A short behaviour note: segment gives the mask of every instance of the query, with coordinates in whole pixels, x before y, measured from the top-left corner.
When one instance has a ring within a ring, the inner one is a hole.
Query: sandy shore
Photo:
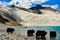
[[[25,26],[13,26],[2,24],[0,24],[0,27],[7,27],[18,28],[27,27]]]
[[[4,32],[0,32],[0,40],[27,40],[28,38],[23,36],[19,34],[8,34]]]

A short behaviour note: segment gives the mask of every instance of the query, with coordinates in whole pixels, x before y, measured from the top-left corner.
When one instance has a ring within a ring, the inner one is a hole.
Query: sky
[[[36,6],[38,4],[44,6],[44,7],[47,6],[57,10],[60,11],[60,0],[0,0],[0,6],[5,7],[3,6],[7,6],[14,5],[19,7],[28,8]]]

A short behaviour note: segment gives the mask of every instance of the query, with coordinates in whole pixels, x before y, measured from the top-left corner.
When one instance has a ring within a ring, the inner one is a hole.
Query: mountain
[[[42,14],[40,10],[42,9],[43,10],[44,9],[53,11],[57,11],[56,10],[50,7],[44,7],[40,5],[37,5],[28,9],[32,10],[34,13],[41,14]]]
[[[40,5],[37,5],[28,9],[32,10],[34,13],[40,14],[42,14],[41,11],[38,10],[45,8],[44,7]],[[37,12],[38,12],[39,13],[37,13]]]
[[[60,25],[60,12],[49,7],[43,7],[39,5],[36,6],[29,9],[22,8],[14,6],[6,7],[0,7],[0,23],[4,25],[4,24],[7,25],[20,26],[55,26]],[[2,22],[2,20],[3,20],[3,21]]]

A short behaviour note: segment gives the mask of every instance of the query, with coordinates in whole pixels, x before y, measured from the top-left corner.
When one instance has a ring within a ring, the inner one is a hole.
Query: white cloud
[[[32,5],[30,1],[28,0],[13,0],[8,4],[14,4],[14,5],[21,7],[29,8],[30,6],[31,5]],[[19,2],[19,4],[17,5],[16,4],[16,2]]]
[[[38,4],[43,3],[47,1],[48,1],[48,0],[13,0],[8,4],[15,4],[15,5],[21,7],[30,8],[32,4],[33,3]],[[17,5],[16,4],[17,1],[20,3]],[[32,2],[32,3],[31,4],[31,2]]]
[[[0,0],[0,6],[5,7],[3,6],[7,6],[8,3],[5,2],[1,2]]]
[[[18,0],[13,0],[8,3],[10,4],[14,4],[15,5]]]
[[[4,3],[0,1],[0,5],[2,5]]]
[[[30,1],[36,4],[40,4],[45,2],[49,0],[32,0]]]
[[[0,3],[1,4],[2,4],[1,0]]]
[[[32,5],[30,1],[28,0],[22,0],[24,1],[20,0],[19,0],[20,4],[19,6],[23,7],[28,8]]]
[[[57,9],[59,5],[56,4],[56,5],[51,6],[52,8]]]
[[[13,0],[8,3],[4,2],[2,2],[0,0],[0,5],[4,5],[4,6],[8,4],[13,5],[15,5],[20,7],[29,8],[32,6],[32,3],[39,4],[43,3],[47,1],[50,1],[48,0]],[[17,5],[16,4],[16,2],[19,2],[19,4]],[[52,7],[53,7],[53,6],[52,5]]]
[[[60,6],[57,4],[53,4],[55,5],[41,5],[45,7],[50,7],[54,9],[56,9]]]

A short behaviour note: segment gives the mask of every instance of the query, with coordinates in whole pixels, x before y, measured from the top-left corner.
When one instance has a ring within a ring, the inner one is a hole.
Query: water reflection
[[[49,39],[51,40],[56,40],[56,37],[52,37],[52,38]]]
[[[48,40],[46,38],[42,38],[44,39],[41,38],[39,39],[35,39],[38,40]],[[54,38],[50,38],[49,40],[56,40],[56,37],[52,37]]]
[[[39,39],[35,39],[38,40],[46,40],[46,38],[41,38]]]
[[[56,37],[49,37],[49,38],[47,38],[45,37],[45,38],[38,38],[38,39],[36,38],[36,40],[58,40],[58,39],[56,39]],[[60,39],[59,39],[60,40]]]

